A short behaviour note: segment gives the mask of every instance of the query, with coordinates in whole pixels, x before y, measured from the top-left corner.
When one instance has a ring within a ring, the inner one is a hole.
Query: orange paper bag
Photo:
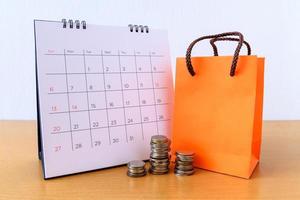
[[[177,150],[195,151],[194,166],[213,171],[245,178],[249,179],[260,158],[261,135],[262,123],[263,89],[264,73],[264,59],[257,56],[239,56],[240,49],[244,41],[243,36],[239,31],[201,37],[190,44],[185,58],[177,58],[176,69],[174,121],[172,140],[172,147],[173,153]],[[238,44],[233,56],[191,57],[191,50],[196,43],[202,40],[212,38],[211,43],[214,48],[215,55],[217,55],[217,50],[214,44],[215,40],[237,40]],[[240,37],[238,39],[226,37],[231,35],[235,35]],[[251,51],[247,43],[249,55]]]

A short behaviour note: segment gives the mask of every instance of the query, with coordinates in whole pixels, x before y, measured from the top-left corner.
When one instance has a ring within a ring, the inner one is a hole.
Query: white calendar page
[[[42,158],[45,178],[49,178],[64,175],[114,166],[124,164],[131,160],[140,159],[149,159],[150,149],[150,137],[156,134],[169,135],[171,131],[171,118],[172,114],[173,86],[167,36],[167,32],[150,28],[149,33],[130,32],[129,27],[117,27],[101,26],[88,24],[86,29],[79,29],[67,27],[63,29],[63,23],[59,22],[35,20],[36,63],[37,73],[38,108]]]

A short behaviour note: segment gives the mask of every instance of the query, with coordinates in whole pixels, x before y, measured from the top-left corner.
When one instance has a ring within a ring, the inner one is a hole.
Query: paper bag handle
[[[218,34],[212,35],[204,36],[197,39],[192,42],[189,46],[186,53],[186,62],[187,68],[190,74],[193,76],[195,75],[195,72],[192,65],[191,60],[191,52],[193,48],[196,43],[205,39],[219,38],[220,37],[230,36],[234,35],[239,37],[239,41],[236,49],[234,53],[234,54],[230,71],[230,76],[234,76],[235,74],[236,67],[240,50],[242,46],[244,39],[243,35],[239,32],[227,32],[225,33]]]
[[[218,50],[216,45],[215,44],[216,41],[238,41],[240,40],[236,38],[226,37],[217,37],[219,38],[214,38],[210,40],[210,43],[213,48],[214,54],[214,56],[218,56]],[[245,44],[247,48],[247,55],[251,55],[251,48],[250,44],[246,41],[244,39],[243,44]]]

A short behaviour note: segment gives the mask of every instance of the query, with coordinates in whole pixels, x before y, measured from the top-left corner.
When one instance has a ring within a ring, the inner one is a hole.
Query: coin
[[[147,174],[146,170],[144,173],[137,173],[139,174],[132,173],[128,171],[127,174],[129,177],[142,177],[146,175]]]
[[[192,170],[195,168],[191,165],[177,165],[176,163],[175,168],[176,169],[185,171]]]
[[[157,147],[149,149],[152,151],[150,152],[162,152],[166,151],[169,152],[170,151],[170,147],[164,148],[158,148]]]
[[[150,168],[149,171],[151,174],[156,175],[160,175],[167,174],[169,171],[169,169],[162,171],[156,170],[152,168]]]
[[[145,167],[145,162],[143,161],[137,160],[133,160],[135,161],[130,161],[127,165],[128,168],[127,175],[131,177],[141,177],[146,175],[147,173]]]
[[[174,171],[175,174],[181,176],[190,175],[194,174],[195,170],[194,172],[193,162],[194,158],[194,154],[193,152],[183,151],[176,151],[176,155]]]
[[[129,169],[127,170],[131,173],[139,174],[137,173],[144,173],[145,172],[145,168],[141,168],[143,169]]]
[[[186,161],[193,162],[193,157],[189,156],[176,155],[176,158],[181,161]]]
[[[150,143],[151,148],[169,148],[170,147],[170,143],[168,142],[166,143]]]
[[[169,162],[169,158],[161,159],[156,159],[150,158],[150,162],[154,162],[159,163]]]
[[[194,156],[194,152],[188,151],[176,151],[176,155],[189,156],[193,157]]]
[[[167,143],[169,141],[167,137],[162,135],[155,135],[151,137],[151,143],[159,144],[160,143]]]
[[[158,158],[156,159],[163,158],[168,158],[169,157],[169,153],[168,152],[166,153],[159,153],[153,152],[150,154],[150,158],[155,158],[153,159]]]
[[[166,150],[170,150],[170,146],[151,146],[151,150],[161,151]]]
[[[170,156],[169,152],[170,150],[170,140],[165,136],[159,135],[155,135],[151,137],[150,147],[151,145],[150,162],[150,167],[149,172],[152,174],[156,175],[160,175],[165,174],[169,172]]]
[[[176,163],[180,165],[191,165],[194,163],[191,161],[183,161],[176,159],[175,158],[175,163]]]
[[[151,166],[157,167],[155,166],[161,166],[168,167],[170,163],[170,162],[161,163],[155,162],[150,162]]]
[[[134,161],[130,161],[127,166],[130,168],[143,168],[145,166],[145,162],[140,160],[132,160]]]
[[[175,169],[174,172],[176,175],[179,175],[181,176],[188,175],[186,176],[194,174],[196,172],[194,170],[186,171]]]

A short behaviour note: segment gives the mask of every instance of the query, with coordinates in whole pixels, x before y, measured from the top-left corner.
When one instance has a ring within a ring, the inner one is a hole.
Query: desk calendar
[[[145,160],[149,158],[151,136],[156,134],[169,135],[171,131],[171,122],[173,98],[173,85],[167,37],[167,31],[150,29],[146,26],[137,26],[119,27],[92,25],[84,22],[63,20],[63,22],[34,20],[36,60],[37,103],[38,123],[39,154],[42,161],[45,179],[60,176],[125,164],[129,161],[138,159]]]

